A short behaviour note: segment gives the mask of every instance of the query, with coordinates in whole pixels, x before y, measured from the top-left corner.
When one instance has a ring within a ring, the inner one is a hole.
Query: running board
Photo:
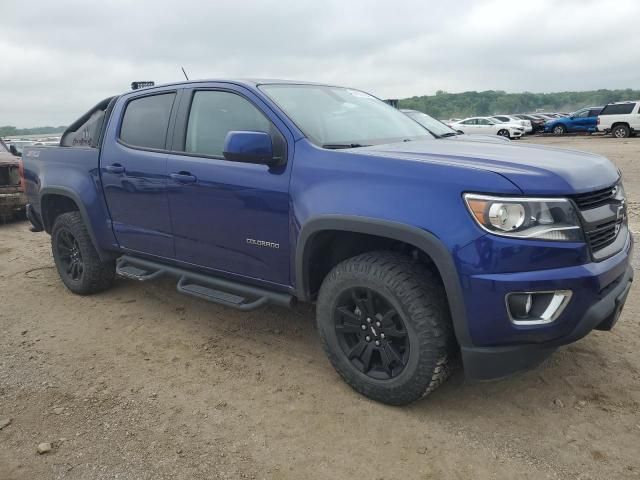
[[[140,281],[148,281],[166,275],[178,278],[177,291],[192,296],[222,305],[244,311],[253,310],[269,303],[290,308],[295,300],[290,294],[275,292],[234,281],[191,271],[145,259],[124,255],[117,260],[116,267],[116,273],[123,277]]]

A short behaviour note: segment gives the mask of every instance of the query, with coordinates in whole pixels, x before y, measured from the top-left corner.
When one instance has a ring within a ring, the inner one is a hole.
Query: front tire
[[[622,125],[617,125],[613,127],[611,132],[613,137],[618,138],[628,138],[630,135],[630,129],[627,125],[621,124]]]
[[[453,355],[455,343],[445,293],[439,279],[431,272],[404,255],[388,252],[373,252],[357,256],[340,263],[327,275],[320,289],[317,304],[317,323],[324,349],[334,367],[347,383],[358,392],[374,400],[393,405],[405,405],[430,393],[446,380],[450,372],[450,360]]]
[[[108,289],[112,285],[115,275],[115,261],[102,262],[99,257],[80,213],[76,211],[62,214],[55,221],[51,234],[52,252],[57,270],[61,279],[66,287],[75,294],[88,295]]]
[[[561,136],[566,134],[567,132],[567,130],[565,126],[563,125],[556,125],[553,129],[553,134],[557,136]]]
[[[511,139],[509,131],[506,129],[502,129],[497,132],[497,133],[500,137],[501,136]]]

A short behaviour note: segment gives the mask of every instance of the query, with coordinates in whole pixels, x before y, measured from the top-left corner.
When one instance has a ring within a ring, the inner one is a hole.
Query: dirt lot
[[[539,369],[504,381],[481,384],[467,384],[460,372],[430,397],[409,407],[395,408],[374,403],[353,392],[331,368],[318,343],[311,308],[292,312],[276,308],[243,314],[177,294],[171,281],[142,284],[120,279],[113,290],[94,297],[77,297],[66,291],[53,268],[48,235],[30,233],[25,222],[0,226],[0,479],[184,479],[239,478],[297,479],[303,478],[422,479],[548,478],[611,479],[640,478],[640,300],[637,286],[632,290],[622,319],[612,333],[596,332],[574,345],[561,349]],[[640,137],[623,141],[608,138],[576,137],[525,140],[606,154],[622,169],[632,210],[632,230],[640,233]],[[40,442],[52,442],[52,451],[39,456],[35,450]]]

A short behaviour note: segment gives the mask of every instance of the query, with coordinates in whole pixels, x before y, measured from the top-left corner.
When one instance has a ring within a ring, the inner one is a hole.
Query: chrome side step
[[[182,293],[222,305],[244,311],[253,310],[270,303],[290,308],[294,302],[294,298],[288,294],[272,291],[219,277],[194,272],[157,262],[128,255],[124,255],[117,260],[116,267],[116,273],[123,277],[140,281],[148,281],[166,275],[178,278],[177,291]]]

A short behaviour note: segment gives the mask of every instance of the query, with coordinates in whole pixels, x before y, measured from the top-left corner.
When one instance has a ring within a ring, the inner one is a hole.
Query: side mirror
[[[460,134],[464,134],[465,133],[461,130],[456,130],[456,132]]]
[[[10,151],[14,156],[21,157],[22,155],[17,149],[15,145],[13,145],[13,144],[9,146]]]
[[[232,161],[271,165],[278,163],[274,156],[272,140],[270,135],[264,132],[250,131],[229,131],[225,139],[223,153],[225,159]]]

